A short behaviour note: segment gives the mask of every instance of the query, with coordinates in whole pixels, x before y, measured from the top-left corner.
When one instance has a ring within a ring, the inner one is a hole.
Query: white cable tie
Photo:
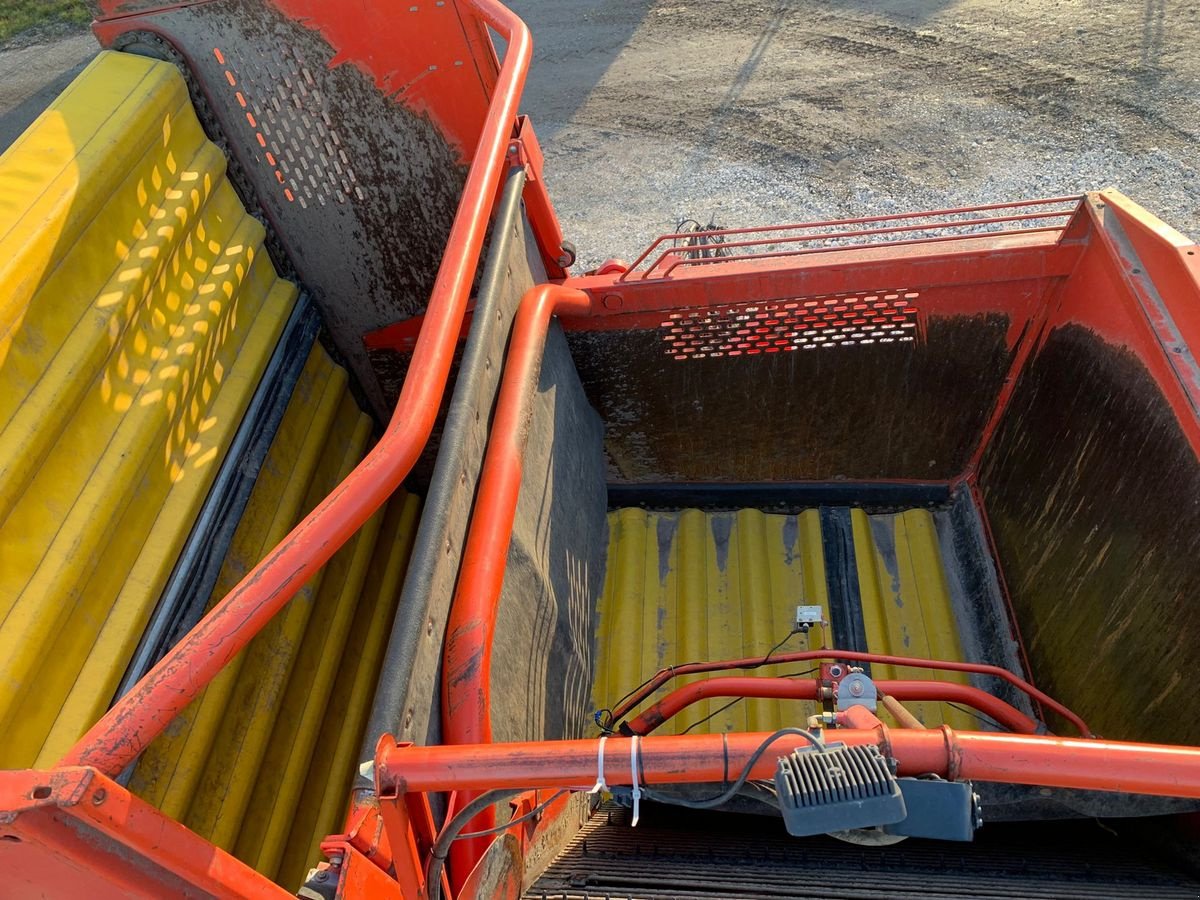
[[[597,765],[598,767],[598,774],[597,781],[587,793],[593,795],[608,790],[604,775],[604,756],[605,742],[608,736],[601,736],[599,740]]]
[[[631,827],[636,827],[639,821],[640,809],[640,800],[642,793],[638,781],[638,750],[640,737],[635,735],[631,739],[630,751],[632,788],[632,807],[633,811]]]

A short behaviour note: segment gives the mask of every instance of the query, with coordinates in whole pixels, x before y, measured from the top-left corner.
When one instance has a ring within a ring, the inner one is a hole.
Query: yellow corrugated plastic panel
[[[654,672],[673,664],[765,655],[791,631],[796,605],[820,605],[830,620],[819,512],[813,509],[794,515],[768,514],[757,510],[656,512],[629,508],[609,513],[610,537],[605,587],[599,604],[594,704],[607,709]],[[852,521],[868,646],[874,652],[961,660],[962,655],[932,516],[926,509],[873,517],[854,509]],[[714,699],[695,704],[659,728],[659,733],[742,731],[767,731],[804,721],[815,709],[811,702],[746,700],[718,713],[726,701]],[[912,711],[929,724],[974,725],[973,719],[935,704],[911,704]],[[821,627],[788,640],[780,652],[829,647],[833,636]],[[729,674],[767,676],[808,669],[792,663]],[[887,667],[875,667],[875,678],[930,677],[928,670],[893,672]],[[653,696],[651,703],[672,688],[706,676],[679,678]]]
[[[184,82],[173,66],[134,55],[102,52],[0,159],[0,734],[0,767],[49,766],[102,714],[112,697],[295,301],[295,286],[279,279],[263,248],[264,228],[246,213],[225,177],[223,155],[205,137],[191,107]]]
[[[766,514],[756,510],[707,513],[697,510],[657,512],[629,508],[609,513],[610,539],[604,592],[599,605],[597,655],[594,700],[597,708],[608,708],[651,674],[669,665],[701,660],[764,656],[791,631],[797,605],[820,605],[829,616],[819,516],[815,509],[796,515]],[[812,703],[755,699],[743,702],[700,723],[727,701],[711,700],[699,702],[659,728],[662,733],[772,730],[782,721],[802,721],[814,711]],[[790,638],[782,649],[797,650],[825,647],[824,628]],[[782,675],[798,667],[769,665],[753,671],[755,675]],[[688,683],[696,678],[679,678],[670,687]]]
[[[883,654],[962,661],[963,651],[951,602],[932,512],[926,509],[914,509],[894,514],[867,515],[862,509],[853,509],[851,514],[864,625],[869,650]],[[909,710],[928,727],[946,724],[962,729],[978,728],[978,722],[970,715],[938,703],[905,703]],[[970,682],[966,674],[928,669],[904,669],[879,665],[871,667],[874,679],[936,679],[966,684]]]
[[[130,782],[131,790],[284,885],[295,887],[316,858],[317,844],[326,834],[340,830],[360,740],[415,531],[419,502],[403,491],[357,533],[143,755]],[[348,474],[366,452],[372,424],[350,395],[345,374],[317,345],[306,364],[230,547],[210,602],[215,603]]]

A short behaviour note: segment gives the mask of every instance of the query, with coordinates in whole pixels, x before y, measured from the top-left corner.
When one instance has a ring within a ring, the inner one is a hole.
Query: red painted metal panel
[[[226,852],[220,850],[98,772],[83,768],[66,768],[49,771],[0,771],[0,863],[6,868],[4,896],[17,897],[202,897],[285,898],[292,896]]]

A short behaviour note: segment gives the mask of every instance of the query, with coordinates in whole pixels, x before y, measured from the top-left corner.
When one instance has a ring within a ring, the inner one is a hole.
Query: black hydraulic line
[[[112,701],[124,696],[201,617],[219,576],[220,570],[253,488],[321,326],[318,308],[307,293],[301,293],[267,364],[155,608]]]
[[[831,625],[834,645],[840,648],[861,652],[869,652],[867,645],[850,509],[845,507],[820,507],[820,520]],[[870,665],[859,661],[858,665],[869,675]]]
[[[670,482],[656,483],[609,484],[607,488],[609,509],[636,507],[670,509],[695,508],[707,509],[750,508],[779,512],[797,511],[821,506],[896,507],[933,506],[949,502],[951,495],[949,484],[942,482],[915,483],[907,482],[860,483],[856,482],[793,482],[733,483]]]

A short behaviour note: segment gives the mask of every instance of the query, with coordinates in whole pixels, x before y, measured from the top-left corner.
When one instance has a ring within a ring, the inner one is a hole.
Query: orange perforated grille
[[[261,161],[270,168],[285,198],[306,208],[311,204],[345,203],[354,198],[363,200],[364,196],[346,150],[331,117],[328,105],[306,63],[294,48],[283,45],[264,58],[237,70],[218,47],[213,49],[214,58],[224,67],[224,75],[259,148]]]
[[[894,290],[872,294],[854,294],[743,304],[671,313],[661,324],[660,331],[666,354],[678,360],[777,353],[799,350],[914,341],[917,329],[917,291]]]

